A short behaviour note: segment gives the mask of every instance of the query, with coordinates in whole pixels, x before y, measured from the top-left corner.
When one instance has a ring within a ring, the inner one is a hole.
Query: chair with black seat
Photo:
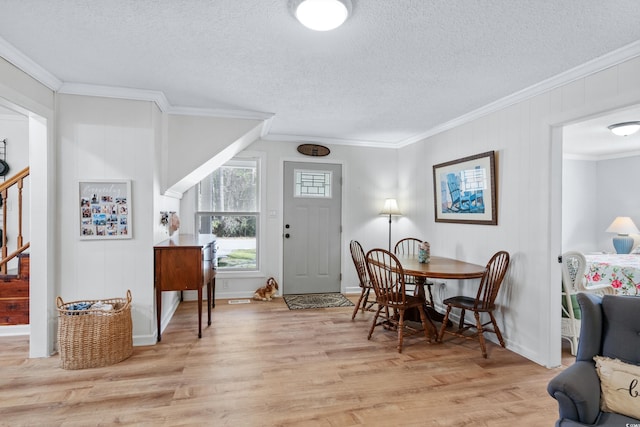
[[[442,341],[445,332],[466,339],[479,339],[483,357],[487,357],[486,345],[483,332],[494,332],[503,348],[505,344],[493,313],[495,309],[495,301],[508,267],[510,258],[506,250],[495,253],[487,264],[475,297],[463,296],[455,296],[442,301],[447,307],[444,319],[439,334],[438,339]],[[458,329],[454,331],[447,331],[447,322],[453,307],[461,310]],[[475,323],[466,323],[465,318],[466,311],[472,311],[475,318]],[[490,319],[488,322],[482,323],[479,313],[487,313]],[[475,329],[475,333],[471,335],[464,333],[470,329]],[[490,324],[492,325],[492,329],[484,328]]]
[[[422,240],[415,238],[404,238],[397,242],[394,248],[394,255],[417,255],[419,250],[420,246],[423,242]],[[434,307],[434,301],[432,293],[432,288],[435,283],[429,280],[425,280],[424,283],[428,291],[429,297],[429,302],[432,307]],[[412,276],[407,276],[405,279],[405,285],[416,286],[417,284],[416,279]]]
[[[368,339],[370,339],[376,326],[383,325],[397,329],[398,339],[398,352],[402,351],[405,329],[417,333],[421,330],[412,328],[405,324],[405,314],[406,310],[414,308],[418,310],[423,330],[428,342],[431,342],[436,328],[424,310],[424,302],[422,298],[407,294],[404,281],[405,277],[404,270],[400,262],[395,255],[385,249],[372,249],[366,255],[367,269],[376,294],[377,309],[369,331]],[[395,314],[379,322],[380,314],[383,308]]]
[[[366,262],[365,253],[360,243],[353,239],[350,243],[350,250],[353,262],[358,276],[361,293],[352,315],[352,320],[354,320],[358,310],[362,309],[362,312],[370,311],[372,306],[375,304],[375,301],[369,302],[369,296],[373,286],[368,276],[368,272],[366,266]]]

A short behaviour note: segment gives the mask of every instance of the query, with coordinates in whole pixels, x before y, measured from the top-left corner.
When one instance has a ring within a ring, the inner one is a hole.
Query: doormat
[[[354,306],[354,304],[342,294],[338,293],[323,293],[321,294],[310,294],[288,295],[283,296],[284,299],[287,305],[290,310],[326,308],[343,307]]]

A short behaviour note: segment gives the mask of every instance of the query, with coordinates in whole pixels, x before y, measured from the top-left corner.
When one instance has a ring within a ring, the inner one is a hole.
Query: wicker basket
[[[87,303],[92,304],[99,301],[76,301],[64,303],[60,297],[57,298],[57,307],[59,312],[58,333],[58,341],[61,364],[62,369],[78,369],[100,367],[117,363],[131,356],[132,348],[131,291],[127,290],[127,299],[119,298],[99,300],[103,303],[113,305],[113,310],[105,311],[99,309],[71,310],[71,306],[75,304]]]

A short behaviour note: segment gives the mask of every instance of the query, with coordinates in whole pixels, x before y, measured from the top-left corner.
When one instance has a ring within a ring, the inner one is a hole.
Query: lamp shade
[[[606,230],[606,232],[619,234],[621,235],[636,234],[640,233],[640,232],[630,217],[616,217],[614,221],[611,224]]]
[[[394,215],[398,216],[402,214],[399,209],[396,199],[386,199],[385,202],[384,206],[381,212],[380,211],[380,215]]]
[[[631,122],[626,122],[609,125],[608,128],[609,130],[616,135],[621,136],[627,136],[635,133],[640,130],[640,121],[633,121]]]
[[[350,0],[297,0],[292,4],[294,16],[306,27],[316,31],[327,31],[335,29],[344,23],[350,14],[351,8]]]

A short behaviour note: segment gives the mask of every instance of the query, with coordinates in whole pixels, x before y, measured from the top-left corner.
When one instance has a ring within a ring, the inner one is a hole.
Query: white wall
[[[614,234],[604,232],[617,216],[629,216],[639,228],[640,226],[640,200],[637,189],[637,174],[640,164],[640,156],[634,156],[625,158],[612,159],[599,161],[596,166],[598,179],[597,188],[597,197],[591,202],[597,206],[598,217],[595,225],[597,250],[601,250],[609,252],[615,252],[612,241]],[[635,234],[636,242],[639,236]]]
[[[410,165],[421,161],[421,168],[399,169],[399,181],[403,195],[399,202],[427,198],[427,203],[416,203],[415,221],[421,231],[430,238],[433,254],[453,257],[476,263],[485,263],[495,251],[502,249],[510,252],[512,261],[503,291],[499,297],[498,320],[509,348],[543,365],[556,367],[560,362],[560,284],[560,265],[556,262],[562,246],[561,235],[562,212],[561,203],[562,168],[561,132],[556,131],[558,126],[598,113],[638,103],[640,99],[640,59],[637,58],[547,92],[429,138],[417,144],[400,150],[399,165]],[[428,208],[428,201],[433,199],[432,165],[438,163],[495,149],[497,154],[498,226],[434,223],[433,208]],[[462,293],[473,294],[473,283],[447,284],[447,294]],[[424,187],[410,183],[425,183]]]
[[[57,188],[59,228],[57,273],[58,293],[64,301],[124,297],[129,289],[133,295],[132,311],[134,340],[137,344],[155,342],[155,327],[152,248],[157,231],[153,220],[160,217],[154,210],[154,162],[157,139],[155,134],[157,125],[156,106],[150,102],[67,95],[58,95],[58,137],[59,143]],[[120,240],[80,240],[78,222],[78,182],[82,180],[96,180],[123,179],[131,180],[132,202],[132,238]]]
[[[256,139],[263,123],[258,120],[238,119],[207,117],[197,117],[182,115],[167,115],[167,121],[168,141],[166,157],[163,162],[162,191],[168,190],[182,193],[205,177],[235,154],[245,148]],[[255,137],[245,138],[251,131],[255,131]]]
[[[597,162],[589,160],[580,160],[564,159],[562,175],[562,252],[571,251],[592,252],[605,249],[597,246],[597,238],[605,228],[598,230],[598,211],[600,210]]]

